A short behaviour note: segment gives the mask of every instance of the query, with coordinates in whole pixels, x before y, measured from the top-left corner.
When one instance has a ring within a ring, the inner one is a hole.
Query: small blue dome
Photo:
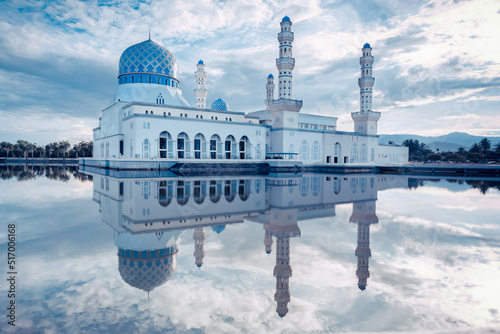
[[[272,74],[269,74],[267,78],[274,78]]]
[[[286,17],[283,17],[282,22],[291,22],[290,18],[288,16],[284,16]]]
[[[199,60],[198,64],[204,64],[202,60]]]
[[[213,231],[219,234],[220,233],[225,230],[226,226],[227,225],[215,225],[211,227]]]
[[[197,264],[197,267],[200,268],[201,268],[202,265],[201,264]]]
[[[227,111],[228,109],[228,105],[223,100],[219,98],[212,103],[211,108],[212,110],[223,111]]]
[[[369,43],[365,43],[363,47],[364,48],[370,48],[370,44]]]
[[[271,254],[271,251],[266,251],[266,254]]]
[[[362,291],[364,291],[366,289],[366,285],[358,285],[358,288]]]

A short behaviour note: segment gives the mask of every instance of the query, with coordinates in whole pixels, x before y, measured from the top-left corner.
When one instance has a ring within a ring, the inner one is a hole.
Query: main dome
[[[173,78],[178,81],[177,77],[178,69],[176,60],[173,54],[165,48],[151,40],[147,40],[129,47],[121,55],[119,63],[119,77],[129,74],[151,74]]]

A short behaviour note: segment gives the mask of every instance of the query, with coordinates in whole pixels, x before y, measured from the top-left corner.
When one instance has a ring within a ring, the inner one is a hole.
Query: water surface
[[[168,332],[221,333],[385,332],[389,331],[439,333],[499,331],[500,290],[498,282],[500,263],[500,197],[498,181],[425,179],[386,175],[305,175],[160,178],[148,176],[129,175],[125,178],[79,174],[74,170],[29,168],[1,169],[0,211],[4,224],[16,223],[17,263],[16,328],[9,327],[5,318],[0,324],[2,332],[31,333],[163,333]],[[1,285],[2,309],[6,309],[7,284]],[[6,249],[7,230],[0,230],[1,249]]]

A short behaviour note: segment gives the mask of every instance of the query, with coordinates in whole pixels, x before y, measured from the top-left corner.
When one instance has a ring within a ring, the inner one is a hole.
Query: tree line
[[[73,178],[83,182],[92,181],[93,177],[89,175],[78,172],[78,167],[64,166],[57,165],[59,166],[29,165],[31,166],[23,165],[17,165],[13,166],[0,166],[0,179],[5,180],[15,178],[19,181],[24,181],[32,179],[45,177],[52,180],[67,182],[70,180],[70,174]]]
[[[50,143],[44,146],[29,142],[25,140],[19,140],[14,144],[5,141],[0,143],[0,157],[10,157],[33,158],[69,158],[92,157],[93,146],[93,142],[82,141],[72,146],[67,140]]]
[[[421,143],[417,140],[407,139],[402,142],[402,145],[409,148],[409,161],[439,161],[462,162],[483,162],[500,160],[500,142],[496,144],[492,149],[491,142],[488,138],[483,138],[479,142],[474,144],[468,149],[461,147],[454,152],[450,151],[444,152],[434,152],[428,148],[426,144]]]

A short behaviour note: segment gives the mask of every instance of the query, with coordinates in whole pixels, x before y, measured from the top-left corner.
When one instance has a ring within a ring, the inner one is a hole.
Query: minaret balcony
[[[360,64],[362,65],[368,63],[373,63],[374,61],[374,57],[372,56],[362,56],[364,57],[360,57]]]
[[[286,39],[288,41],[293,41],[294,37],[294,33],[290,31],[283,31],[279,33],[278,34],[278,39],[281,43],[281,41]]]
[[[375,78],[371,77],[366,77],[362,78],[358,78],[358,86],[361,88],[370,88],[374,86]]]
[[[351,117],[355,120],[361,121],[366,120],[374,121],[378,120],[381,116],[381,114],[380,112],[372,111],[360,111],[358,112],[353,112],[351,113]],[[376,219],[378,223],[378,218],[376,218]]]
[[[294,58],[286,57],[282,57],[284,58],[280,58],[276,59],[276,64],[278,68],[279,69],[283,68],[293,70],[295,64],[295,60]]]

